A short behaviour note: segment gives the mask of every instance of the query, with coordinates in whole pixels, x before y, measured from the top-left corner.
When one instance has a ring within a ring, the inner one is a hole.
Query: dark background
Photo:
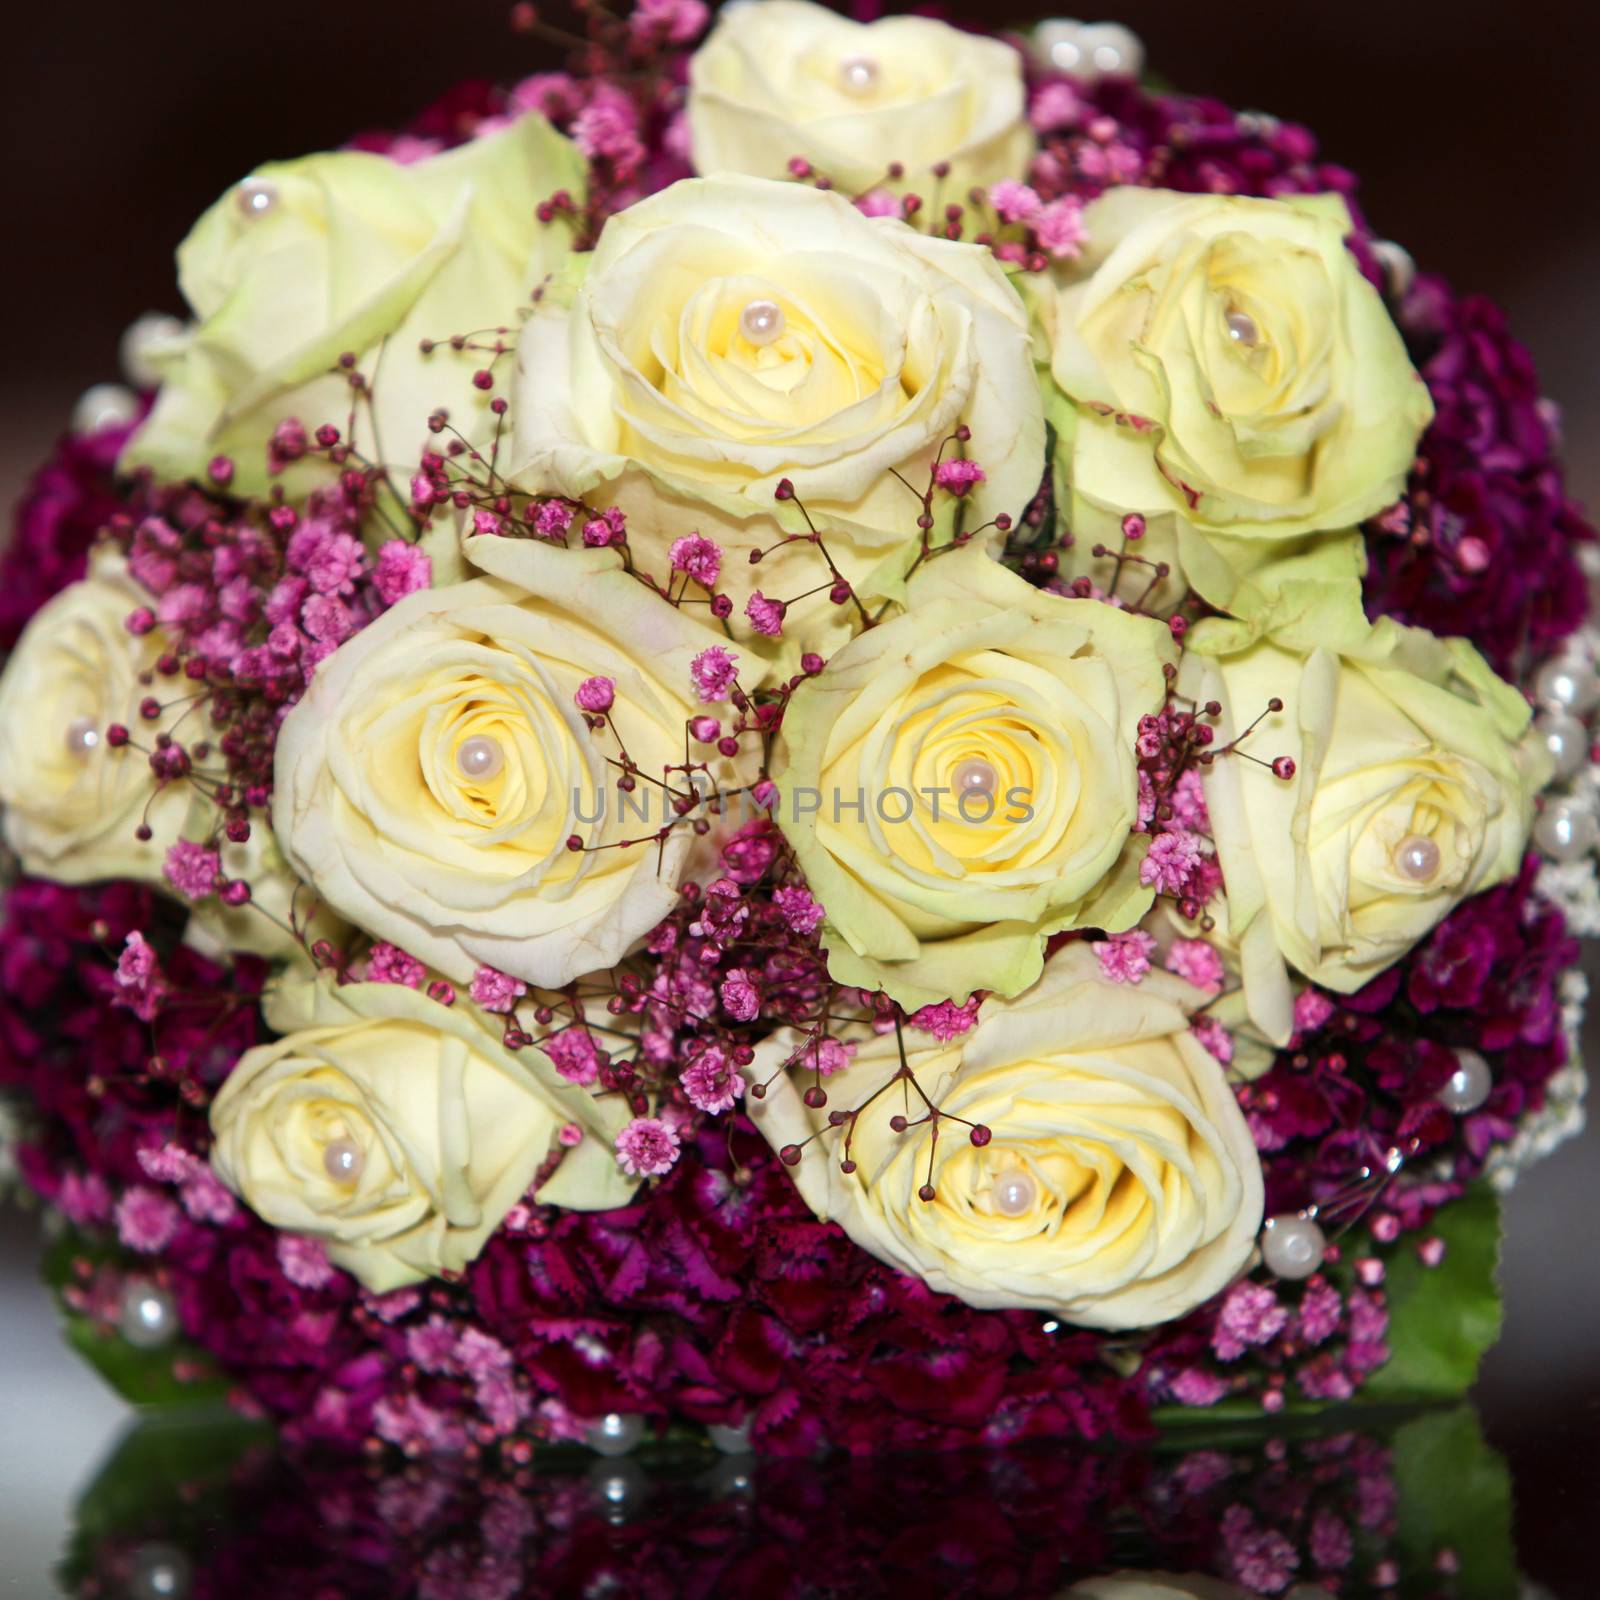
[[[361,128],[398,125],[456,80],[473,76],[510,80],[554,63],[539,43],[510,34],[504,0],[328,0],[319,6],[186,0],[78,0],[74,3],[13,6],[4,39],[0,187],[7,221],[0,348],[0,496],[11,501],[88,383],[116,377],[116,339],[129,320],[147,309],[178,310],[170,253],[196,215],[230,184],[259,162],[336,145]],[[1329,157],[1361,172],[1367,216],[1426,266],[1503,301],[1565,415],[1569,474],[1579,497],[1600,502],[1600,215],[1595,148],[1600,119],[1587,5],[1546,0],[1327,0],[1318,4],[1125,0],[1112,13],[1146,41],[1149,68],[1173,84],[1311,125]],[[1508,1205],[1507,1330],[1478,1390],[1487,1428],[1515,1469],[1524,1568],[1561,1597],[1594,1594],[1593,1513],[1600,1501],[1600,1228],[1600,1138],[1592,1132],[1524,1181]],[[994,26],[1012,13],[969,2],[946,13]],[[31,1221],[0,1216],[14,1248]],[[0,1299],[30,1292],[7,1273]]]

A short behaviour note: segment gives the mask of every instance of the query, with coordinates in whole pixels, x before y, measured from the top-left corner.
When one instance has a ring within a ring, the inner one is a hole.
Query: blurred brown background
[[[360,128],[397,125],[453,82],[469,76],[509,79],[554,63],[540,45],[509,33],[505,0],[330,0],[320,7],[165,0],[14,7],[6,28],[3,165],[8,287],[0,364],[0,496],[10,502],[87,384],[116,377],[116,338],[145,309],[177,310],[170,253],[193,219],[227,186],[259,162],[337,144]],[[1362,172],[1368,217],[1428,267],[1503,301],[1565,415],[1569,476],[1579,497],[1600,504],[1600,209],[1594,150],[1600,129],[1587,5],[1556,0],[1328,0],[1321,4],[1123,0],[1108,12],[1144,38],[1150,70],[1178,85],[1311,125],[1328,157]],[[1593,1131],[1522,1183],[1509,1206],[1508,1327],[1479,1392],[1489,1430],[1516,1469],[1525,1567],[1562,1597],[1595,1593],[1590,1539],[1600,1427],[1600,1135]],[[967,0],[946,12],[993,26],[1019,14]],[[0,1298],[27,1292],[8,1273]]]

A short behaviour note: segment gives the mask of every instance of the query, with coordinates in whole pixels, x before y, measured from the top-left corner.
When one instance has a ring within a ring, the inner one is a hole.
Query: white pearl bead
[[[1393,240],[1374,240],[1371,247],[1374,256],[1383,270],[1389,295],[1392,299],[1399,300],[1405,296],[1414,282],[1416,271],[1415,264],[1409,252]]]
[[[1393,859],[1396,869],[1404,876],[1418,883],[1430,882],[1437,874],[1441,863],[1441,852],[1437,843],[1423,835],[1409,834],[1394,849]]]
[[[1458,1115],[1469,1113],[1477,1109],[1486,1101],[1493,1087],[1492,1072],[1485,1058],[1473,1049],[1456,1049],[1457,1068],[1445,1085],[1437,1092],[1436,1098],[1445,1108]]]
[[[133,391],[120,384],[94,384],[82,394],[74,407],[71,420],[71,428],[74,434],[85,435],[130,425],[138,416],[139,402]]]
[[[644,1418],[639,1414],[608,1413],[590,1424],[586,1430],[585,1438],[590,1447],[602,1456],[620,1456],[632,1450],[644,1435]]]
[[[179,1327],[177,1308],[171,1295],[166,1289],[146,1278],[136,1277],[128,1280],[123,1289],[118,1314],[118,1330],[129,1344],[140,1350],[154,1350],[169,1344],[177,1335]]]
[[[1534,721],[1534,730],[1551,756],[1555,779],[1566,779],[1575,775],[1589,759],[1590,739],[1586,726],[1577,718],[1562,710],[1545,710]]]
[[[635,1461],[603,1461],[595,1463],[588,1476],[588,1481],[593,1492],[601,1503],[606,1520],[614,1526],[621,1526],[650,1498],[652,1480]],[[620,1594],[624,1592],[621,1587],[597,1590],[592,1582],[585,1593]]]
[[[786,318],[782,309],[776,302],[765,299],[755,299],[744,306],[739,319],[740,332],[746,341],[757,347],[768,347],[783,336],[786,326]]]
[[[484,782],[491,780],[500,773],[504,765],[504,752],[498,740],[486,735],[478,735],[466,739],[457,750],[456,761],[461,776],[473,781]]]
[[[176,1546],[163,1542],[152,1542],[141,1546],[133,1553],[122,1593],[130,1600],[182,1600],[190,1591],[192,1568],[188,1555]]]
[[[1259,342],[1259,330],[1255,320],[1246,313],[1238,310],[1231,310],[1226,313],[1225,319],[1230,339],[1246,348],[1254,348]]]
[[[1540,852],[1552,860],[1559,862],[1575,861],[1590,852],[1600,840],[1600,823],[1589,808],[1574,798],[1555,798],[1547,803],[1536,819],[1532,831],[1533,842]]]
[[[1263,1257],[1269,1270],[1281,1279],[1298,1280],[1308,1277],[1321,1266],[1326,1250],[1326,1238],[1321,1228],[1309,1218],[1286,1214],[1272,1218],[1266,1223],[1261,1236]]]
[[[983,758],[968,758],[957,767],[954,776],[954,786],[957,796],[968,794],[994,795],[998,786],[999,776],[993,765]]]
[[[710,1443],[718,1450],[727,1455],[747,1454],[750,1450],[751,1421],[747,1418],[737,1425],[707,1425],[707,1432]]]
[[[1127,28],[1115,23],[1093,23],[1080,28],[1076,39],[1081,55],[1080,70],[1086,70],[1094,74],[1115,74],[1137,77],[1143,70],[1145,55],[1144,48],[1137,35]]]
[[[1538,702],[1583,716],[1600,703],[1600,680],[1588,663],[1580,659],[1558,659],[1547,662],[1539,670],[1534,681],[1534,697]]]
[[[236,203],[241,214],[250,219],[258,218],[270,212],[277,204],[279,197],[277,186],[269,180],[250,177],[239,184],[235,193]]]
[[[74,719],[68,726],[65,733],[65,743],[69,754],[80,757],[87,757],[102,741],[97,721],[87,716]]]
[[[1019,1217],[1028,1213],[1034,1206],[1037,1194],[1037,1186],[1031,1175],[1019,1169],[1007,1169],[994,1180],[992,1198],[995,1209],[1004,1216]]]
[[[154,388],[160,383],[161,373],[152,357],[184,338],[186,331],[185,324],[177,318],[165,313],[150,312],[138,317],[125,331],[119,344],[119,355],[122,369],[129,383],[140,389]]]
[[[365,1155],[359,1145],[347,1138],[341,1138],[332,1141],[325,1146],[323,1152],[323,1165],[329,1177],[338,1183],[353,1183],[358,1180],[364,1167]]]
[[[849,93],[862,96],[869,94],[877,87],[880,77],[880,67],[875,59],[865,56],[852,56],[840,61],[839,76],[842,87]]]

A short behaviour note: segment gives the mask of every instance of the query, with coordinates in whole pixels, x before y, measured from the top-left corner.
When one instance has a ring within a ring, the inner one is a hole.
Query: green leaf
[[[1500,1334],[1502,1310],[1497,1278],[1500,1234],[1499,1202],[1487,1185],[1480,1183],[1436,1215],[1431,1231],[1445,1242],[1445,1255],[1438,1267],[1425,1267],[1410,1242],[1387,1257],[1386,1292],[1390,1311],[1389,1360],[1370,1377],[1360,1390],[1363,1400],[1388,1403],[1459,1397],[1474,1381],[1481,1358]]]
[[[1441,1551],[1451,1551],[1460,1565],[1447,1590],[1454,1600],[1500,1600],[1517,1592],[1512,1524],[1512,1490],[1507,1465],[1487,1446],[1471,1408],[1428,1413],[1402,1426],[1393,1437],[1392,1456],[1398,1506],[1396,1550],[1403,1573],[1420,1580],[1433,1579],[1422,1592],[1438,1593],[1435,1562]]]

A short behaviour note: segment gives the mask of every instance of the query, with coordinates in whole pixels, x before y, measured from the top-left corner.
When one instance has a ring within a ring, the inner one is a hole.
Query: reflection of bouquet
[[[1231,1600],[1289,1591],[1299,1600],[1340,1593],[1497,1600],[1513,1593],[1507,1477],[1466,1412],[1427,1413],[1388,1430],[1240,1442],[1219,1437],[1180,1452],[1149,1455],[1027,1449],[1001,1455],[954,1452],[885,1462],[728,1457],[681,1445],[642,1459],[574,1463],[571,1450],[518,1475],[435,1462],[421,1468],[273,1451],[237,1425],[145,1425],[121,1445],[85,1497],[62,1573],[69,1593],[275,1600],[291,1594],[448,1600],[591,1595],[652,1597],[930,1594],[1032,1600]]]
[[[99,388],[27,502],[6,573],[0,757],[6,836],[26,875],[8,897],[0,1079],[21,1092],[20,1169],[73,1223],[51,1266],[81,1346],[133,1394],[224,1388],[308,1437],[448,1453],[554,1437],[625,1447],[651,1422],[696,1421],[778,1452],[1145,1434],[1162,1406],[1259,1410],[1459,1390],[1495,1329],[1493,1187],[1573,1122],[1582,1079],[1565,1061],[1581,998],[1560,904],[1598,922],[1589,851],[1599,831],[1582,770],[1599,686],[1549,415],[1501,322],[1373,237],[1304,129],[1139,87],[1130,35],[1057,24],[1016,45],[905,17],[862,27],[795,0],[730,5],[704,42],[698,0],[645,0],[626,21],[592,8],[574,69],[442,104],[407,134],[259,170],[204,215],[179,253],[192,324],[141,323],[127,348],[142,394]]]

